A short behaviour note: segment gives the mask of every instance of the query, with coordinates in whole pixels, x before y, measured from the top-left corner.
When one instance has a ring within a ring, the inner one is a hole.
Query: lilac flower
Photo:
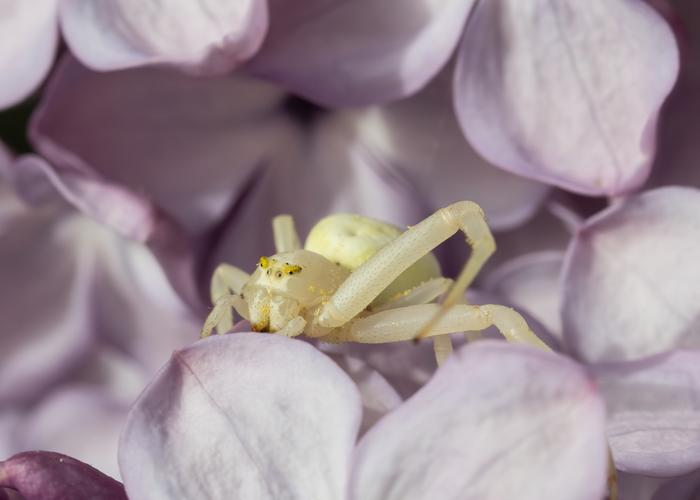
[[[665,477],[679,476],[700,468],[700,437],[696,423],[700,415],[698,403],[700,353],[698,349],[698,303],[694,277],[694,250],[700,238],[697,231],[700,208],[700,191],[692,188],[669,187],[646,192],[614,205],[583,223],[577,230],[563,260],[561,254],[541,254],[523,259],[494,274],[495,290],[516,290],[511,298],[536,316],[543,314],[549,324],[555,323],[553,302],[561,303],[561,322],[566,349],[590,366],[608,406],[608,438],[618,468],[629,473]],[[530,278],[539,274],[539,283]]]
[[[663,18],[644,2],[625,0],[581,2],[566,0],[531,2],[525,7],[515,0],[427,2],[416,0],[398,2],[400,7],[368,1],[354,2],[248,2],[233,9],[225,2],[191,2],[168,10],[155,2],[118,1],[105,4],[76,0],[59,3],[62,30],[74,54],[89,66],[100,70],[129,68],[149,64],[172,64],[197,73],[220,74],[237,67],[250,74],[267,78],[315,102],[332,106],[365,105],[406,97],[419,91],[444,67],[461,36],[454,79],[454,108],[465,136],[482,156],[499,168],[586,194],[619,194],[639,188],[648,175],[655,148],[654,134],[658,110],[672,87],[678,71],[678,56],[673,34]],[[47,10],[41,30],[33,25],[40,21],[14,0],[13,15],[34,28],[20,33],[33,44],[38,32],[45,36],[44,24],[52,27],[51,43],[42,43],[42,55],[55,46],[55,5]],[[7,72],[21,82],[7,89],[23,86],[21,67]],[[47,61],[31,79],[33,83],[42,77],[51,58],[44,56]],[[8,99],[12,101],[27,93],[24,87]],[[23,59],[13,52],[7,60]],[[269,31],[265,15],[269,6]],[[624,19],[625,31],[617,29]]]
[[[208,282],[212,268],[224,260],[248,269],[272,245],[270,219],[284,211],[293,215],[303,236],[322,215],[338,211],[357,212],[401,225],[414,223],[441,206],[461,198],[472,198],[484,205],[496,229],[513,227],[530,217],[547,192],[546,187],[494,169],[477,158],[460,135],[449,105],[449,89],[443,77],[416,97],[387,108],[368,108],[322,116],[304,129],[284,110],[282,90],[245,78],[198,80],[154,70],[136,70],[104,75],[88,71],[69,58],[61,63],[33,120],[31,135],[38,149],[52,161],[52,178],[78,207],[101,222],[141,241],[150,241],[155,233],[172,239],[158,243],[158,253],[167,269],[173,262],[168,253],[183,246],[176,241],[185,235],[199,253],[197,268],[204,272],[195,279]],[[416,141],[426,130],[397,126],[419,115],[424,116],[426,129],[436,123],[442,133],[434,147],[430,140]],[[441,189],[434,189],[432,170],[437,166],[445,177]],[[114,218],[125,211],[158,215]],[[131,193],[131,197],[105,195],[114,191]],[[180,291],[186,286],[174,279]],[[424,162],[416,155],[422,150]],[[457,251],[464,256],[463,244]]]
[[[456,52],[457,67],[454,77],[454,106],[466,137],[483,157],[500,168],[582,193],[613,195],[638,189],[648,176],[655,149],[654,133],[659,108],[673,86],[678,70],[678,54],[673,35],[663,18],[644,2],[627,0],[584,2],[569,0],[522,2],[516,0],[470,1],[429,3],[413,10],[402,3],[402,14],[387,21],[385,14],[395,10],[372,2],[336,2],[320,10],[319,2],[309,2],[276,22],[274,10],[286,3],[271,2],[271,29],[260,53],[249,62],[250,72],[272,79],[311,100],[326,105],[360,105],[409,95],[419,89],[443,64],[465,25]],[[396,35],[412,25],[424,26],[423,36],[402,44]],[[422,25],[421,7],[435,14],[430,24]],[[431,59],[440,65],[425,64],[428,41],[432,42]],[[427,70],[417,79],[414,69],[422,64]],[[403,93],[395,93],[395,81],[402,86]],[[397,60],[401,62],[401,72],[394,71]]]
[[[41,499],[62,500],[127,500],[122,485],[86,464],[67,456],[49,452],[27,452],[19,454],[0,464],[0,499],[17,500],[37,500]],[[16,497],[14,492],[19,492]]]
[[[614,195],[637,190],[648,177],[655,150],[655,127],[660,106],[674,84],[678,71],[678,54],[672,32],[663,19],[643,1],[538,1],[498,0],[478,3],[469,21],[460,49],[455,77],[455,108],[466,136],[482,156],[502,168],[576,192],[594,195]]]
[[[259,48],[267,26],[267,6],[265,2],[239,1],[234,4],[223,1],[195,2],[180,2],[168,9],[161,3],[153,0],[139,1],[121,0],[105,3],[76,0],[44,0],[32,5],[22,0],[6,0],[1,7],[2,47],[0,54],[0,108],[10,106],[27,96],[43,79],[51,67],[58,44],[59,20],[64,37],[73,51],[84,60],[101,69],[112,69],[150,64],[170,64],[196,73],[221,73],[231,70],[249,57]]]
[[[41,161],[29,156],[14,160],[8,156],[0,167],[0,291],[3,298],[0,311],[0,455],[38,447],[69,452],[111,474],[118,474],[114,455],[118,434],[129,406],[154,372],[173,350],[189,343],[202,321],[173,291],[156,259],[143,245],[125,240],[72,209],[37,176],[25,194],[45,195],[33,205],[16,195],[18,163],[25,174]]]
[[[64,0],[32,13],[18,2],[6,2],[13,14],[0,23],[20,31],[19,43],[0,50],[0,66],[17,66],[0,75],[0,107],[18,100],[43,78],[54,56],[58,22],[71,52],[59,62],[31,124],[31,141],[42,155],[0,165],[25,200],[44,200],[48,180],[85,218],[65,207],[32,213],[11,197],[0,197],[0,230],[7,241],[4,315],[23,333],[2,336],[0,398],[10,405],[0,413],[0,453],[49,444],[116,475],[109,458],[90,449],[69,449],[79,432],[113,441],[135,392],[163,358],[161,332],[178,331],[165,350],[182,347],[203,307],[200,292],[214,266],[223,260],[247,267],[272,246],[269,219],[280,212],[293,212],[303,235],[318,217],[337,210],[360,212],[405,226],[448,202],[469,197],[484,205],[496,230],[532,229],[554,185],[583,194],[625,196],[644,185],[654,158],[657,114],[678,73],[678,49],[666,21],[644,2],[628,0],[481,1],[321,2],[193,2],[163,11],[159,2]],[[430,377],[421,346],[392,346],[356,361],[336,354],[336,362],[360,385],[360,394],[338,367],[308,346],[268,336],[239,335],[203,342],[178,352],[133,409],[121,449],[123,478],[132,499],[148,495],[152,484],[163,497],[221,495],[264,485],[307,497],[318,487],[357,497],[434,496],[475,471],[469,484],[475,497],[596,498],[602,494],[605,463],[600,403],[581,371],[589,370],[608,406],[607,430],[617,467],[626,472],[627,493],[668,495],[697,487],[692,472],[700,467],[697,351],[695,330],[696,300],[692,285],[696,192],[675,188],[630,198],[585,222],[569,221],[576,234],[565,256],[562,248],[509,263],[483,281],[487,289],[525,306],[585,365],[488,342],[466,348],[404,405],[383,374],[405,395]],[[681,157],[684,183],[694,149],[678,138],[688,133],[681,119],[680,135],[662,128],[655,183],[668,183]],[[0,482],[26,491],[26,467],[55,472],[56,456],[15,457],[0,466]],[[322,113],[303,123],[291,117],[287,90],[327,106],[385,105]],[[15,288],[30,272],[45,276],[42,314]],[[539,413],[529,403],[558,405],[563,393],[575,414]],[[694,92],[693,65],[685,63],[677,95]],[[455,272],[464,248],[441,249],[447,272]],[[682,477],[659,488],[641,476]],[[492,410],[495,402],[514,408],[506,417]],[[541,459],[561,465],[561,475],[541,466]],[[527,233],[538,245],[559,232],[547,229],[545,238]],[[294,387],[292,373],[310,382],[310,388]],[[544,448],[532,444],[528,431],[543,437]],[[50,362],[43,361],[53,335],[56,341]],[[114,365],[118,377],[94,374]],[[13,248],[34,249],[15,261]],[[283,87],[263,84],[244,74],[265,78]],[[368,431],[354,450],[358,427]],[[564,294],[556,287],[564,264]],[[88,410],[71,420],[76,404]],[[509,480],[478,480],[492,473]],[[31,51],[39,64],[23,65]],[[175,66],[181,72],[140,66]],[[125,374],[135,378],[129,383],[114,382]],[[105,227],[136,241],[127,243]],[[191,74],[220,76],[196,80]]]
[[[433,380],[411,399],[379,421],[356,443],[361,413],[358,389],[341,369],[308,344],[271,335],[243,333],[205,340],[175,354],[133,407],[120,444],[120,462],[128,498],[259,498],[424,498],[445,497],[476,498],[599,499],[605,490],[606,454],[603,432],[604,411],[593,386],[581,370],[566,359],[527,348],[486,341],[463,349],[440,369]],[[0,467],[0,471],[15,465],[12,458]]]

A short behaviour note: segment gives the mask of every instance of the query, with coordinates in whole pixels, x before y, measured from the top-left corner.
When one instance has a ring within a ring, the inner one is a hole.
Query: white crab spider
[[[276,255],[261,258],[252,275],[227,264],[221,264],[214,273],[211,289],[214,306],[202,329],[202,337],[209,336],[214,328],[223,333],[231,328],[233,323],[232,308],[251,323],[253,329],[293,337],[303,334],[328,342],[384,343],[434,336],[437,360],[441,362],[452,350],[448,333],[481,331],[494,324],[508,340],[527,343],[543,348],[547,348],[513,309],[499,305],[467,305],[463,298],[464,292],[483,264],[495,250],[495,243],[480,207],[473,202],[462,201],[441,209],[401,234],[394,226],[360,216],[336,215],[322,220],[310,232],[305,249],[301,247],[291,216],[285,215],[274,218],[273,227]],[[473,251],[456,282],[442,277],[431,251],[459,230],[463,231]],[[442,304],[430,303],[446,292],[453,285]]]

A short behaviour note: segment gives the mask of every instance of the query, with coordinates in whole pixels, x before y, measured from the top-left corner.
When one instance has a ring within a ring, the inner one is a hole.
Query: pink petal
[[[618,485],[618,490],[619,498],[623,500],[652,500],[655,493],[666,480],[658,478],[632,474],[626,473],[621,471],[617,471]],[[682,500],[678,498],[673,500]]]
[[[101,338],[130,356],[150,376],[168,359],[173,351],[187,345],[196,339],[203,321],[174,291],[163,269],[151,251],[146,246],[124,240],[101,228],[110,252],[102,248],[105,253],[102,263],[100,276],[103,280],[94,292],[94,300],[98,301],[99,320],[98,329]]]
[[[273,335],[239,333],[201,341],[176,353],[132,409],[121,439],[119,461],[128,494],[132,498],[194,498],[227,499],[234,495],[241,498],[342,498],[361,415],[361,405],[357,388],[337,365],[306,343]]]
[[[224,74],[235,68],[254,54],[262,43],[267,27],[267,5],[265,1],[245,0],[232,3],[224,0],[179,2],[168,6],[156,0],[118,0],[105,3],[86,0],[65,0],[60,5],[60,15],[64,36],[72,51],[87,65],[98,70],[113,70],[153,64],[172,64],[191,72],[210,74]]]
[[[0,294],[3,298],[0,315],[3,319],[0,354],[0,402],[28,403],[88,356],[98,339],[108,341],[137,360],[146,370],[153,372],[167,359],[173,349],[181,347],[196,337],[201,322],[173,291],[161,267],[147,247],[123,239],[88,218],[52,206],[27,212],[24,217],[18,218],[1,234],[0,257]]]
[[[602,393],[606,399],[608,414],[608,438],[617,468],[631,473],[668,477],[684,474],[700,467],[700,363],[700,351],[677,351],[644,360],[625,363],[613,363],[596,367],[594,371]]]
[[[282,99],[279,90],[250,80],[229,78],[201,79],[175,75],[163,70],[136,70],[105,74],[90,72],[68,57],[62,61],[32,121],[30,133],[35,146],[54,166],[59,176],[71,175],[128,188],[133,195],[140,192],[190,232],[201,232],[209,228],[228,210],[257,170],[271,154],[271,148],[290,133],[288,122],[267,119]],[[110,205],[105,203],[104,212],[109,211]]]
[[[340,344],[320,344],[319,348],[325,352],[332,353],[336,356],[341,354],[360,359],[370,367],[378,372],[397,392],[402,399],[407,399],[430,380],[436,368],[435,354],[430,341],[416,343],[408,342],[400,342],[372,345],[352,343]],[[453,336],[453,342],[464,341]]]
[[[20,493],[13,489],[0,488],[0,500],[26,500]]]
[[[40,449],[63,453],[89,464],[105,474],[118,479],[117,448],[120,432],[126,418],[128,406],[115,400],[96,388],[75,385],[52,393],[17,426],[16,433],[17,445],[24,450]]]
[[[12,403],[26,403],[36,397],[50,384],[86,355],[95,333],[91,323],[89,307],[91,300],[94,272],[89,235],[73,218],[55,220],[57,214],[34,212],[14,220],[0,235],[0,294],[3,298],[0,307],[1,322],[0,331],[0,406]]]
[[[543,251],[541,252],[525,254],[503,264],[489,274],[485,282],[485,289],[506,299],[517,308],[524,310],[541,322],[554,336],[561,340],[562,333],[560,310],[561,294],[560,277],[564,256],[563,252],[555,251]]]
[[[449,498],[546,499],[600,499],[605,489],[606,457],[603,404],[585,373],[571,361],[558,356],[500,342],[481,341],[463,348],[440,369],[430,383],[398,409],[381,420],[360,442],[351,481],[351,498],[370,500]]]
[[[650,191],[612,207],[589,220],[580,230],[569,249],[563,273],[563,313],[564,331],[568,343],[578,355],[589,361],[608,361],[633,359],[665,351],[675,347],[700,345],[698,331],[700,312],[700,290],[696,285],[700,278],[695,249],[700,245],[700,191],[690,188],[670,187]]]
[[[219,262],[229,262],[246,270],[252,270],[260,256],[274,253],[271,225],[272,218],[282,212],[293,215],[302,242],[316,222],[327,215],[340,212],[361,214],[402,226],[414,224],[428,215],[409,187],[393,176],[393,172],[369,158],[355,140],[355,133],[345,114],[335,113],[316,122],[306,142],[288,142],[284,154],[285,162],[278,162],[260,171],[246,188],[246,195],[242,197],[219,235],[218,245],[210,258],[209,266],[212,270]]]
[[[434,76],[446,62],[454,49],[474,0],[394,0],[382,2],[363,0],[353,2],[314,0],[301,3],[288,0],[270,0],[270,30],[261,50],[248,66],[253,73],[281,83],[294,92],[323,105],[338,106],[359,105],[381,102],[406,96],[416,92]]]
[[[22,413],[17,409],[9,409],[3,408],[0,412],[0,457],[8,457],[16,453],[19,449],[17,443],[15,430],[22,419]]]
[[[0,488],[4,487],[17,489],[25,500],[127,500],[123,486],[119,483],[86,464],[67,456],[56,453],[46,452],[27,452],[16,455],[0,464]]]
[[[662,111],[659,124],[658,151],[654,165],[651,181],[654,185],[690,185],[700,188],[700,176],[698,175],[697,160],[700,155],[700,144],[697,140],[697,131],[700,127],[700,40],[696,35],[700,29],[700,3],[690,0],[675,0],[674,5],[679,23],[677,34],[681,51],[681,68],[678,82]]]
[[[110,399],[128,405],[135,401],[154,374],[153,370],[135,356],[130,355],[127,349],[123,349],[105,342],[98,345],[90,354],[87,360],[76,370],[66,382],[80,387],[85,386],[98,388],[105,399]],[[146,335],[151,332],[141,332]]]
[[[213,228],[246,192],[251,181],[259,177],[259,170],[287,161],[273,150],[296,137],[294,126],[271,112],[278,106],[281,94],[278,90],[246,80],[220,79],[199,80],[153,70],[135,70],[106,75],[89,72],[68,57],[62,62],[41,106],[33,118],[31,133],[37,148],[52,162],[48,174],[66,197],[81,210],[131,238],[147,242],[163,264],[170,279],[186,301],[197,308],[200,299],[196,288],[190,237],[200,237]]]
[[[488,284],[488,278],[489,274],[508,262],[528,254],[564,250],[571,239],[572,233],[567,221],[562,220],[555,207],[556,203],[550,202],[541,208],[532,219],[517,228],[497,233],[495,235],[497,249],[478,276],[479,284]]]
[[[652,500],[696,500],[700,495],[700,471],[697,471],[681,477],[672,479],[658,489]]]
[[[402,404],[402,398],[383,376],[362,359],[344,355],[331,355],[332,359],[341,367],[357,386],[362,400],[363,412],[359,434],[362,435],[387,413]]]
[[[26,216],[29,211],[29,208],[23,199],[15,191],[15,185],[12,173],[12,162],[9,156],[5,157],[3,148],[0,142],[0,238],[4,232],[9,231],[13,224],[18,220]]]
[[[45,0],[38,2],[27,2],[23,0],[4,0],[0,8],[0,89],[0,109],[12,106],[28,96],[42,81],[52,65],[58,41],[58,27],[56,17],[56,0]]]
[[[455,104],[459,120],[465,134],[477,151],[494,164],[509,171],[584,194],[613,195],[639,188],[648,175],[655,148],[655,130],[658,110],[674,84],[678,71],[678,51],[672,32],[662,17],[644,2],[632,0],[594,0],[583,2],[568,0],[522,2],[518,0],[495,0],[479,3],[469,22],[459,51],[455,82]]]
[[[12,154],[8,147],[4,143],[0,141],[0,171],[3,177],[6,175],[6,170],[10,163],[12,158]]]
[[[464,139],[451,107],[450,71],[445,71],[416,96],[385,106],[368,108],[351,115],[359,144],[367,158],[386,169],[393,169],[410,183],[417,196],[430,211],[445,206],[452,202],[467,199],[477,202],[484,208],[492,229],[503,230],[518,226],[534,215],[549,190],[544,185],[515,176],[493,167],[478,156]]]

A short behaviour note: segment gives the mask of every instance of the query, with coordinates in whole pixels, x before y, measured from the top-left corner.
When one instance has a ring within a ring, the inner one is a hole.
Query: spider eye
[[[267,269],[269,267],[270,263],[268,258],[263,256],[264,257],[260,257],[258,265],[263,269]]]
[[[290,275],[298,273],[302,270],[302,266],[290,264],[286,262],[282,269],[283,273]]]
[[[282,273],[281,271],[277,271],[276,273],[276,277],[279,278],[281,278],[283,274]]]

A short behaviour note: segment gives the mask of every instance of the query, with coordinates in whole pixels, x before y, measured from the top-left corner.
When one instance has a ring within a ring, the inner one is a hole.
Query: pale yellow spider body
[[[448,333],[480,331],[494,324],[509,340],[544,346],[518,313],[507,307],[496,305],[477,306],[465,304],[464,291],[496,246],[480,208],[472,202],[459,202],[442,209],[404,232],[388,224],[364,217],[349,215],[335,215],[322,220],[310,232],[302,249],[291,216],[279,216],[272,222],[277,254],[261,258],[254,272],[250,274],[227,264],[220,265],[214,273],[211,291],[215,305],[202,330],[202,337],[210,335],[215,326],[220,334],[228,331],[233,325],[232,308],[251,322],[252,329],[294,337],[302,334],[330,342],[378,343],[434,337],[438,363],[452,351]],[[465,233],[472,252],[462,272],[455,282],[441,276],[439,266],[431,250],[460,229]],[[449,290],[442,304],[432,303]]]

